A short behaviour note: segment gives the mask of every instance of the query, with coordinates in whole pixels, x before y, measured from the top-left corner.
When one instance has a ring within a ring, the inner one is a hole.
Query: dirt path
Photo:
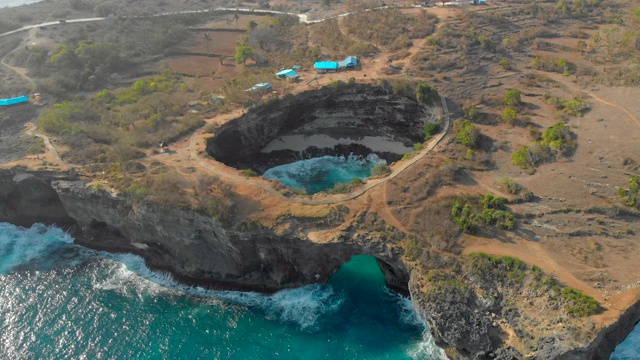
[[[35,136],[43,139],[45,145],[47,149],[53,158],[60,164],[73,168],[79,168],[83,166],[74,164],[63,161],[56,149],[50,141],[49,137],[43,134],[35,133],[37,129],[36,125],[32,123],[28,123],[25,130],[25,133],[30,136]]]
[[[557,74],[540,71],[536,71],[536,73],[546,76],[568,88],[573,92],[584,93],[588,95],[598,102],[606,106],[617,108],[625,113],[635,122],[640,126],[640,119],[633,114],[625,108],[617,104],[610,102],[599,97],[594,93],[581,88],[577,85],[567,79],[567,78]]]

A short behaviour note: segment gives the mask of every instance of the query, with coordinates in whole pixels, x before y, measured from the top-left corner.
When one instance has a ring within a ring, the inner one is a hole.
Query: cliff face
[[[30,226],[34,223],[55,224],[63,228],[68,229],[75,227],[76,223],[74,219],[68,215],[56,191],[50,186],[50,182],[59,179],[74,179],[78,177],[73,174],[48,172],[23,172],[8,170],[0,170],[0,221],[8,222],[22,226]]]
[[[535,359],[604,359],[633,328],[640,316],[640,304],[627,309],[617,322],[604,329],[581,329],[559,319],[556,313],[534,311],[540,318],[528,323],[533,327],[513,327],[516,343],[530,344],[524,353],[520,347],[516,349],[500,329],[501,324],[522,324],[527,312],[514,312],[512,304],[517,301],[518,308],[539,307],[536,295],[505,292],[488,282],[481,283],[483,290],[479,293],[472,284],[478,279],[433,296],[425,289],[420,276],[407,270],[393,238],[382,239],[360,234],[356,235],[345,232],[329,242],[317,243],[296,235],[277,235],[268,230],[229,231],[205,214],[171,207],[140,204],[130,199],[116,196],[101,190],[96,191],[71,174],[39,173],[24,173],[0,170],[0,221],[27,226],[39,222],[71,228],[78,243],[91,248],[114,252],[129,252],[141,255],[151,267],[172,272],[183,282],[229,289],[272,291],[282,288],[327,281],[338,268],[356,254],[367,254],[376,256],[389,285],[400,291],[406,290],[410,282],[410,294],[417,310],[429,323],[436,342],[460,359],[512,359],[525,357]],[[434,253],[429,259],[434,268],[450,266],[452,257]]]
[[[150,204],[140,204],[127,198],[115,196],[102,190],[94,191],[83,181],[57,176],[38,176],[5,172],[0,175],[0,220],[26,226],[39,222],[75,228],[76,243],[95,249],[117,252],[131,252],[142,256],[152,268],[169,271],[185,282],[226,288],[267,291],[325,281],[354,255],[363,253],[377,256],[386,266],[387,277],[391,285],[406,289],[408,274],[397,253],[389,251],[382,241],[361,242],[347,237],[320,244],[294,236],[280,236],[268,230],[260,230],[243,232],[224,229],[219,223],[208,216],[194,211]]]
[[[390,162],[398,160],[405,152],[412,151],[413,144],[424,141],[422,133],[425,122],[434,117],[433,110],[424,108],[414,100],[389,93],[382,88],[370,85],[355,85],[344,89],[336,90],[328,88],[306,92],[297,96],[271,102],[256,108],[239,118],[225,124],[216,131],[216,135],[208,140],[206,150],[209,155],[226,164],[238,168],[252,168],[259,171],[298,159],[327,155],[367,155],[373,152]],[[285,144],[282,149],[274,151],[262,151],[271,141],[285,135],[316,136],[325,136],[331,143],[343,138],[341,146],[324,146],[318,144],[301,149],[288,149]],[[390,149],[372,149],[367,142],[361,141],[365,137],[376,138],[378,143],[387,139],[401,148],[406,147],[409,151],[390,151]]]

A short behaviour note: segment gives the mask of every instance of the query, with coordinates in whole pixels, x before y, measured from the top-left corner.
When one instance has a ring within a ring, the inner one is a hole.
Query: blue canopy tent
[[[21,96],[19,97],[10,98],[4,99],[0,99],[0,106],[8,106],[15,105],[23,103],[27,103],[29,99],[28,96]]]
[[[336,71],[338,68],[338,63],[333,61],[320,61],[322,62],[317,62],[313,65],[316,70],[324,72],[325,71]]]

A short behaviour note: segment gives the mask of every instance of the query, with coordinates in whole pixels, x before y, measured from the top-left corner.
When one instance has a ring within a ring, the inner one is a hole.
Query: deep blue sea
[[[116,255],[90,250],[73,244],[73,239],[59,228],[36,225],[28,229],[0,222],[0,358],[15,359],[433,359],[442,358],[442,351],[434,345],[424,322],[414,311],[409,300],[387,289],[381,272],[374,258],[362,255],[355,257],[333,276],[327,285],[310,285],[269,295],[247,292],[213,291],[177,285],[170,276],[149,271],[140,258],[132,255]]]
[[[292,163],[281,165],[268,170],[262,175],[269,180],[277,180],[290,187],[295,188],[304,189],[308,195],[332,188],[338,183],[350,183],[355,178],[363,180],[371,176],[371,170],[375,165],[387,163],[374,154],[372,154],[365,158],[359,156],[351,155],[349,157],[335,156],[326,156],[297,161]]]

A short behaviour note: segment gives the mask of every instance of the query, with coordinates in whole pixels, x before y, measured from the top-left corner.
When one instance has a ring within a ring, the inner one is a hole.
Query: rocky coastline
[[[0,170],[0,220],[27,227],[36,222],[60,226],[69,231],[80,245],[104,251],[134,253],[142,256],[151,268],[171,272],[180,282],[220,289],[250,290],[266,292],[313,283],[323,283],[355,254],[368,254],[377,258],[389,286],[409,294],[417,310],[428,322],[437,344],[446,349],[449,357],[463,359],[606,359],[617,344],[627,336],[640,318],[640,302],[623,311],[617,321],[601,329],[595,329],[594,336],[567,340],[567,332],[531,339],[538,344],[532,353],[523,354],[494,332],[492,323],[496,323],[479,295],[458,296],[454,293],[448,294],[436,302],[427,300],[416,280],[417,275],[405,264],[402,251],[394,241],[361,237],[343,234],[328,242],[318,243],[294,234],[277,234],[267,229],[239,231],[226,229],[207,215],[190,210],[158,205],[138,203],[132,199],[87,186],[87,181],[74,173],[46,172],[32,172],[21,170]]]

